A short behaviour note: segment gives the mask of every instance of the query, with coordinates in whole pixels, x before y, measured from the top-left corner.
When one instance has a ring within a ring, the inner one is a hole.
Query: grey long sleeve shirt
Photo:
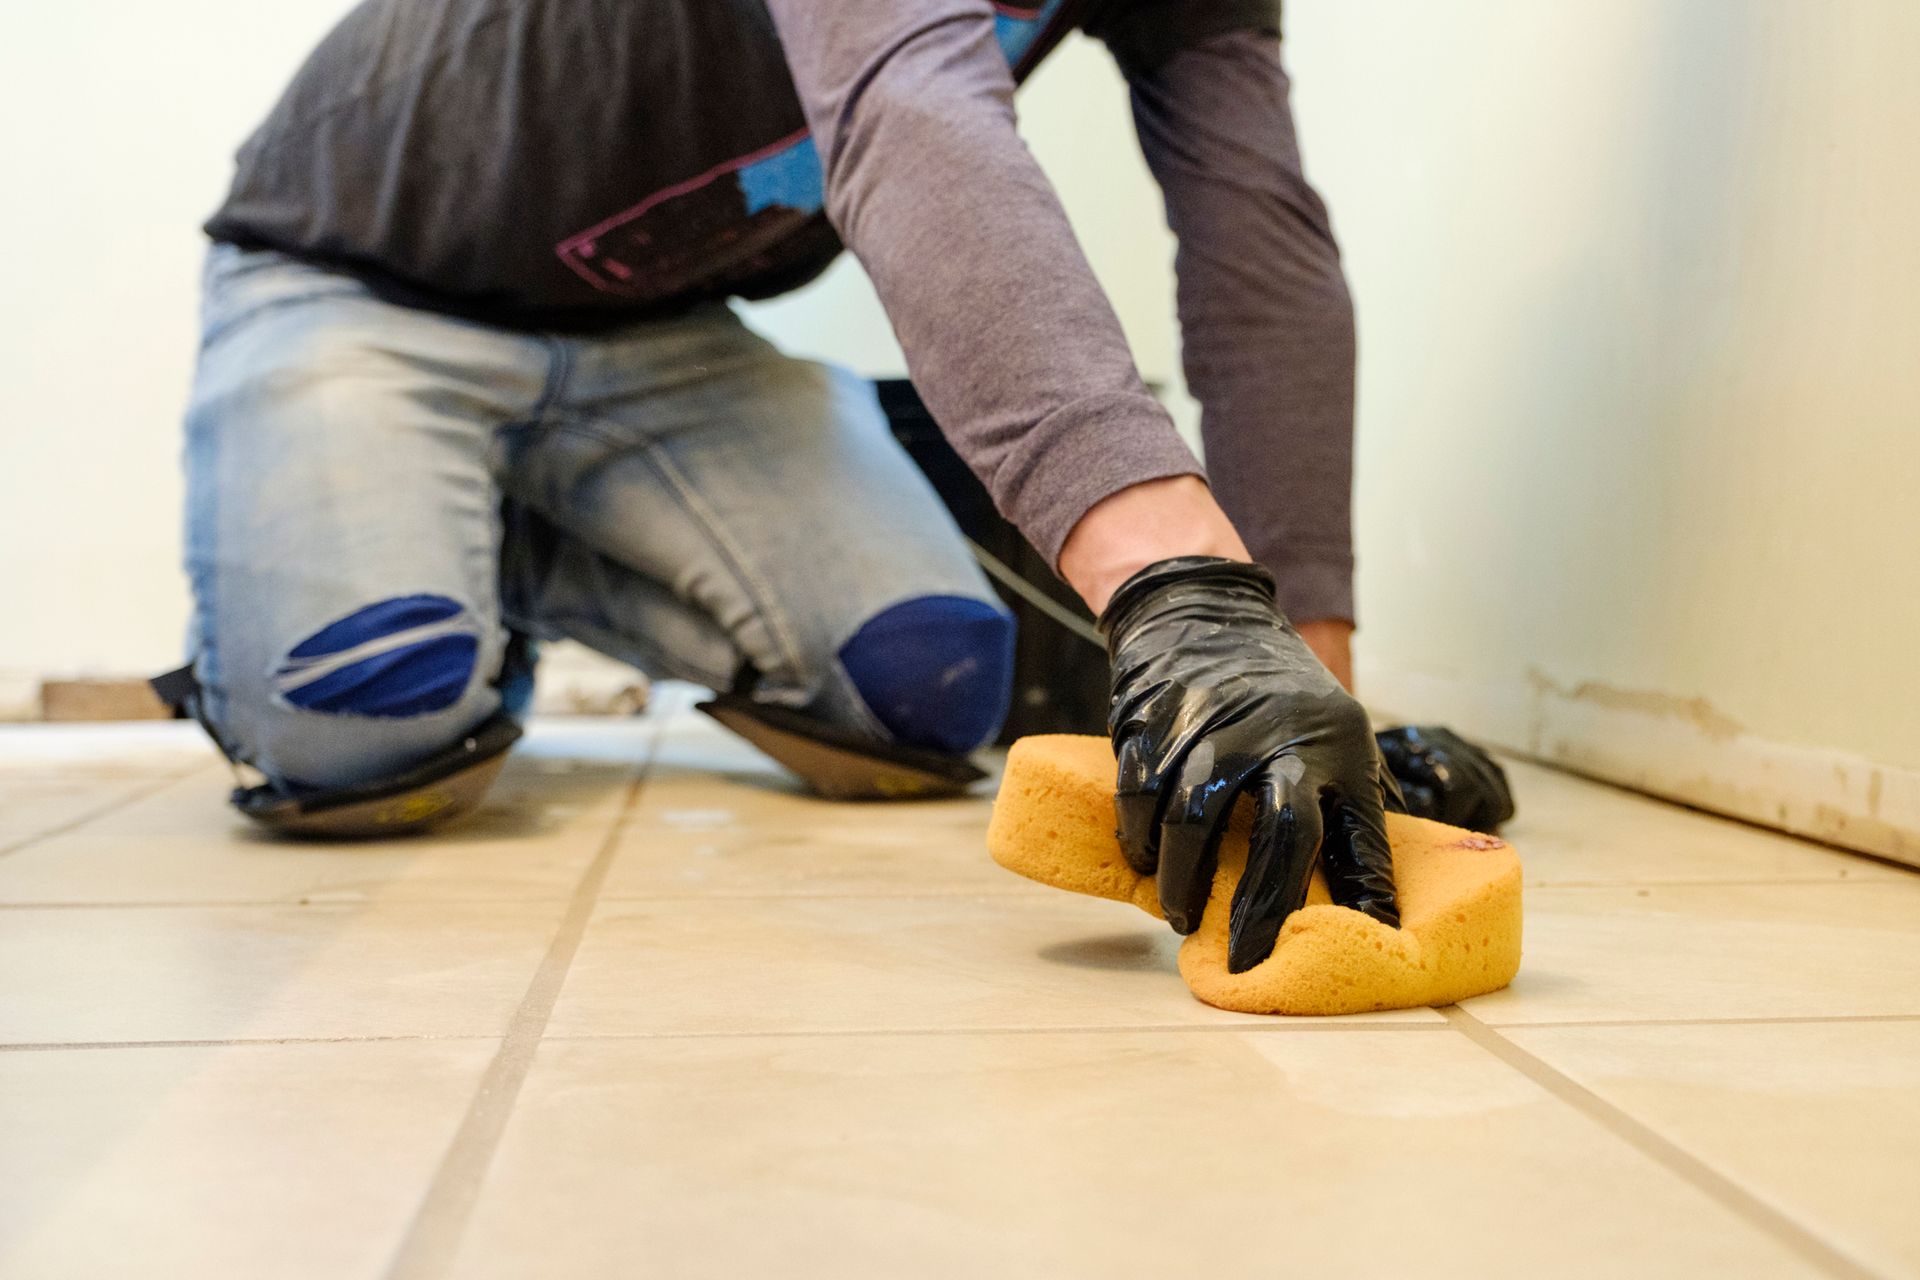
[[[1272,41],[1238,31],[1183,50],[1154,71],[1130,71],[1134,112],[1142,148],[1164,194],[1169,223],[1177,238],[1177,290],[1187,382],[1202,408],[1202,431],[1212,489],[1255,557],[1275,573],[1281,606],[1295,620],[1353,619],[1351,506],[1356,357],[1353,310],[1325,206],[1304,177],[1289,106],[1289,84]]]
[[[1137,127],[1180,242],[1180,302],[1189,378],[1201,400],[1216,492],[1298,618],[1349,615],[1346,493],[1351,404],[1351,327],[1324,211],[1300,178],[1268,0],[1049,0],[1037,5],[941,0],[366,0],[321,44],[239,158],[235,187],[207,228],[216,239],[281,251],[355,273],[399,301],[520,327],[589,328],[623,324],[721,296],[768,297],[811,279],[846,243],[870,273],[924,398],[999,506],[1051,560],[1089,506],[1131,484],[1200,469],[1137,374],[1119,327],[1046,180],[1014,131],[1014,84],[1076,22],[1108,39],[1133,85]]]

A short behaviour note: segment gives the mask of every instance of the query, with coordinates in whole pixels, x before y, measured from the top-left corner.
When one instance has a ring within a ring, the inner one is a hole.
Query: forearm
[[[1059,572],[1096,614],[1104,610],[1116,587],[1150,564],[1177,556],[1206,555],[1244,561],[1252,559],[1240,537],[1201,479],[1185,476],[1140,484],[1115,494],[1095,505],[1075,524],[1059,558]]]
[[[867,270],[905,352],[910,372],[933,415],[1005,514],[1056,564],[1068,534],[1090,507],[1141,482],[1198,473],[1198,464],[1139,377],[1117,320],[1077,245],[1054,193],[1014,130],[1010,78],[994,42],[991,10],[977,0],[842,0],[836,6],[774,0],[770,4],[826,168],[827,213]]]
[[[1134,107],[1143,148],[1166,194],[1169,221],[1180,242],[1177,263],[1185,365],[1190,388],[1202,404],[1202,428],[1215,495],[1252,551],[1277,579],[1282,607],[1296,622],[1352,619],[1351,491],[1355,345],[1352,308],[1325,209],[1302,173],[1288,105],[1288,85],[1271,39],[1241,32],[1185,50],[1134,83]]]
[[[1091,508],[1074,527],[1060,555],[1060,573],[1097,614],[1103,611],[1117,587],[1149,564],[1178,556],[1207,555],[1243,561],[1254,560],[1237,532],[1204,484],[1191,476],[1144,483],[1114,495]],[[1301,637],[1330,672],[1350,691],[1354,686],[1350,645],[1353,624],[1338,618],[1304,619],[1295,622]]]

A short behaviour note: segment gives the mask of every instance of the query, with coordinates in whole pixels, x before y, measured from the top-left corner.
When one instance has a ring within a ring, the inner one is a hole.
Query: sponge
[[[1315,872],[1306,905],[1286,919],[1271,957],[1243,973],[1228,973],[1227,953],[1229,906],[1246,861],[1252,806],[1242,801],[1221,843],[1215,880],[1201,926],[1179,948],[1179,970],[1196,998],[1220,1008],[1247,1013],[1329,1015],[1445,1004],[1505,987],[1518,970],[1521,951],[1521,867],[1516,853],[1505,841],[1424,819],[1387,814],[1403,926],[1397,931],[1357,911],[1333,905],[1320,872]],[[1129,866],[1114,833],[1114,758],[1106,738],[1078,735],[1048,735],[1022,738],[1011,747],[988,833],[989,852],[1000,865],[1044,884],[1134,905],[1160,918],[1157,886]]]

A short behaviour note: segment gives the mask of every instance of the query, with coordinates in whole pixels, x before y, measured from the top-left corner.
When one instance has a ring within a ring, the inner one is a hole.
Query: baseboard
[[[174,718],[173,709],[162,702],[145,677],[102,678],[82,677],[71,679],[51,679],[42,682],[40,690],[40,717],[47,722],[124,722],[140,720],[166,720]]]
[[[40,706],[39,695],[41,678],[38,674],[20,671],[0,670],[0,722],[31,721],[40,719]]]
[[[1409,721],[1444,723],[1522,756],[1607,782],[1868,854],[1920,867],[1920,770],[1900,769],[1845,752],[1778,742],[1753,735],[1703,702],[1597,684],[1562,684],[1537,671],[1501,684],[1463,681],[1362,661],[1357,678],[1369,704]]]

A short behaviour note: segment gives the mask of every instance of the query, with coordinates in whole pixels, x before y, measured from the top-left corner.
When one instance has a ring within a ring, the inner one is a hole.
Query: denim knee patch
[[[892,606],[865,623],[839,651],[841,665],[874,716],[902,744],[955,753],[971,751],[992,737],[1005,717],[1013,680],[1014,619],[988,602],[957,596],[924,596]]]
[[[382,601],[353,612],[324,627],[291,649],[272,674],[276,694],[289,705],[313,712],[391,718],[415,716],[442,710],[460,700],[476,668],[479,644],[471,616],[459,602],[437,595],[414,595]]]

